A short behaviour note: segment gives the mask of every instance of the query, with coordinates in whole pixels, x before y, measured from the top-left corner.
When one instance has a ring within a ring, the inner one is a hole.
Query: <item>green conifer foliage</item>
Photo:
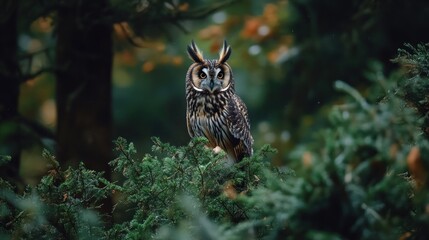
[[[4,237],[8,236],[14,239],[87,239],[102,236],[103,232],[103,228],[101,217],[97,213],[97,209],[100,208],[100,202],[107,197],[111,190],[105,183],[109,183],[102,177],[103,173],[93,171],[85,168],[82,162],[77,169],[69,168],[66,170],[62,170],[53,156],[45,151],[44,156],[49,159],[52,165],[52,169],[47,175],[43,177],[38,185],[32,188],[28,187],[24,193],[20,195],[14,193],[12,187],[2,184],[0,192],[0,208],[4,210],[0,216],[1,227],[0,232]]]
[[[183,199],[183,196],[190,196],[198,201],[206,216],[220,223],[231,223],[246,220],[251,209],[246,208],[239,200],[239,194],[243,195],[259,186],[261,179],[261,170],[267,167],[268,162],[264,161],[266,155],[274,150],[266,145],[252,157],[232,166],[227,166],[225,162],[225,153],[216,154],[210,149],[206,147],[207,139],[203,138],[194,138],[187,146],[175,147],[161,141],[157,138],[152,139],[154,144],[152,148],[153,154],[147,154],[140,160],[135,159],[136,150],[132,143],[127,143],[125,139],[119,138],[115,142],[119,157],[111,162],[115,172],[122,173],[125,179],[122,185],[116,185],[117,190],[125,194],[125,201],[130,205],[134,212],[133,220],[125,224],[119,233],[116,228],[111,234],[116,236],[121,235],[132,238],[139,236],[152,236],[158,228],[164,225],[176,225],[180,220],[185,218],[184,212],[177,199]]]
[[[405,49],[398,49],[398,57],[394,59],[394,62],[400,63],[407,72],[408,78],[402,82],[403,96],[412,106],[416,108],[420,116],[424,118],[424,123],[422,128],[426,135],[429,136],[429,119],[428,115],[429,109],[429,100],[428,96],[429,84],[429,44],[419,44],[415,47],[410,44],[405,44]]]

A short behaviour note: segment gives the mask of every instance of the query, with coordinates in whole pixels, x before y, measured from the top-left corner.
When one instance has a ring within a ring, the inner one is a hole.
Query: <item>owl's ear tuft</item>
[[[226,40],[224,40],[223,46],[219,53],[219,58],[218,62],[221,63],[225,63],[229,58],[231,54],[231,48],[228,44]]]
[[[192,39],[191,45],[188,45],[187,50],[189,56],[194,62],[199,63],[203,63],[204,61],[203,55],[201,51],[198,48],[193,40]]]

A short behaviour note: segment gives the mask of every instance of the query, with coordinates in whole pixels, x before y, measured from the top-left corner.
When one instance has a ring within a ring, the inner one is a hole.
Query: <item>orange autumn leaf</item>
[[[40,17],[35,21],[33,22],[32,27],[32,28],[40,32],[47,33],[51,32],[53,29],[54,24],[54,20],[50,17]]]
[[[233,199],[237,198],[237,192],[233,185],[234,184],[230,181],[228,181],[225,185],[223,191],[224,195],[228,198],[233,200]]]
[[[393,144],[390,146],[389,153],[390,157],[395,158],[396,158],[396,155],[397,157],[399,151],[399,147],[398,144]]]
[[[113,25],[113,29],[115,34],[119,39],[123,40],[127,38],[126,32],[123,30],[120,23],[117,23]]]
[[[258,30],[262,23],[260,18],[252,17],[253,18],[248,18],[245,22],[244,28],[243,29],[241,33],[242,37],[247,38],[253,38],[257,36],[258,36]]]
[[[304,153],[301,160],[302,160],[302,162],[305,167],[311,167],[313,163],[313,158],[311,153],[309,152],[304,152]]]
[[[399,240],[403,240],[410,239],[412,235],[412,233],[410,232],[406,232],[400,236],[399,239]]]
[[[173,58],[172,56],[171,62],[173,65],[178,66],[183,64],[183,58],[180,56],[174,56]]]
[[[142,68],[143,72],[147,73],[153,71],[155,68],[155,63],[151,62],[152,61],[149,61],[145,62],[142,66]]]
[[[270,51],[267,55],[268,60],[272,63],[274,64],[274,62],[275,64],[279,56],[279,52],[276,50],[272,50],[274,51]]]
[[[418,147],[414,146],[415,147],[412,147],[407,157],[407,165],[409,170],[412,177],[416,183],[417,187],[419,187],[425,182],[427,177],[427,173],[424,167],[422,162],[420,150]]]
[[[198,35],[202,40],[206,40],[216,38],[223,38],[224,34],[224,31],[222,27],[218,25],[214,25],[210,26],[201,30]]]
[[[269,4],[267,4],[264,9],[263,16],[267,23],[268,24],[272,26],[277,25],[278,23],[278,8],[280,8],[276,5],[271,3]]]
[[[189,3],[185,2],[186,3],[181,3],[178,7],[179,11],[184,12],[188,11],[190,6]]]
[[[210,46],[210,52],[212,53],[216,53],[220,50],[222,45],[221,44],[219,41],[214,41]]]
[[[119,55],[121,63],[127,66],[135,66],[136,62],[135,56],[134,55],[131,51],[127,50],[124,51],[119,54]]]

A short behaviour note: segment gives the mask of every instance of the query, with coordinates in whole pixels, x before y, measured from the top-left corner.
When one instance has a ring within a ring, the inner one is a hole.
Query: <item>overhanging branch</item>
[[[172,18],[170,19],[173,20],[179,20],[177,21],[184,20],[196,20],[204,18],[211,14],[212,14],[227,6],[228,6],[238,1],[239,0],[229,0],[225,1],[216,3],[209,7],[203,7],[195,9],[191,11],[185,12],[178,12],[178,14]]]
[[[180,10],[180,6],[171,6],[171,11],[167,14],[161,14],[153,15],[153,17],[147,15],[147,11],[143,11],[139,13],[133,15],[121,14],[118,12],[112,16],[113,23],[118,23],[120,26],[122,31],[124,31],[128,41],[133,45],[137,47],[144,47],[136,41],[137,38],[142,37],[138,32],[127,29],[127,27],[123,26],[123,22],[132,23],[138,23],[134,25],[149,24],[155,24],[160,27],[164,24],[171,24],[175,26],[185,33],[190,33],[181,23],[181,21],[192,20],[197,20],[202,19],[213,13],[214,13],[240,0],[226,0],[224,1],[215,3],[209,6],[199,7],[189,11]]]
[[[39,76],[44,73],[55,73],[57,69],[53,67],[45,67],[47,68],[42,68],[32,73],[26,74],[19,76],[19,82],[22,83],[26,82],[27,81],[35,78]]]

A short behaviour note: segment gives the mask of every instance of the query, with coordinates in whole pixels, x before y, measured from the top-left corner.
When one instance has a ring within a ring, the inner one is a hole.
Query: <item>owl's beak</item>
[[[211,79],[209,85],[210,90],[213,91],[214,85],[214,81],[215,80]]]
[[[211,93],[213,93],[217,91],[220,91],[221,87],[221,83],[216,79],[214,78],[210,78],[212,79],[207,79],[204,81],[203,82],[201,86],[202,88]]]

